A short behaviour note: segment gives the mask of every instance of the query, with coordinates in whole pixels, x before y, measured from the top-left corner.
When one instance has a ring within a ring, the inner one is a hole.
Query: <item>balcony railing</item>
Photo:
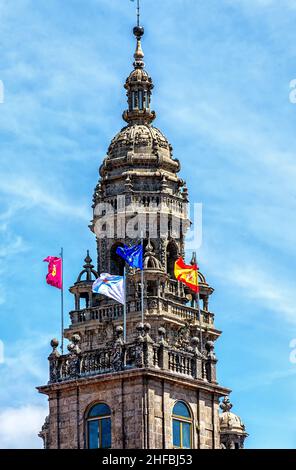
[[[199,322],[199,315],[197,309],[186,305],[178,304],[172,300],[169,300],[158,297],[151,297],[153,296],[144,299],[144,309],[146,313],[170,315],[185,321]],[[77,324],[93,320],[101,322],[117,319],[123,317],[123,306],[120,304],[112,304],[112,305],[97,307],[92,307],[70,312],[71,323],[77,325]],[[214,322],[214,314],[201,309],[201,321],[209,326],[213,326]],[[130,302],[127,303],[127,313],[141,313],[141,300]]]
[[[79,346],[79,335],[72,335],[76,342],[69,346],[69,355],[60,355],[57,350],[57,344],[53,344],[53,351],[49,357],[49,384],[85,378],[97,375],[133,369],[149,368],[166,371],[191,378],[215,382],[216,378],[215,369],[217,361],[213,352],[213,343],[207,342],[200,352],[197,346],[198,342],[197,338],[192,338],[192,345],[186,346],[186,349],[178,349],[167,344],[164,340],[163,328],[160,328],[162,336],[158,342],[154,342],[149,335],[150,325],[138,326],[138,337],[130,344],[126,344],[119,337],[107,348],[81,352]],[[123,330],[119,326],[120,336]]]
[[[136,193],[126,197],[125,195],[104,197],[104,204],[110,204],[110,214],[124,211],[131,212],[129,211],[141,212],[142,207],[147,212],[157,213],[158,212],[163,212],[175,214],[181,218],[188,218],[188,203],[182,199],[181,194],[180,196],[176,196],[168,194],[160,194],[156,196],[155,193],[146,193],[144,194]]]

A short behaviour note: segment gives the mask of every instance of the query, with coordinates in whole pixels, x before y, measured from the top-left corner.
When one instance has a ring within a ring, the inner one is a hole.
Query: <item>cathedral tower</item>
[[[70,326],[64,330],[64,337],[69,340],[68,354],[59,354],[57,339],[51,341],[52,351],[49,357],[49,383],[37,389],[49,398],[49,414],[40,433],[46,448],[118,448],[169,449],[174,448],[215,449],[243,444],[246,434],[242,428],[226,429],[226,418],[219,418],[219,399],[228,395],[230,390],[218,384],[216,376],[216,358],[213,345],[222,333],[214,326],[214,315],[209,308],[209,300],[214,290],[199,272],[201,311],[196,308],[194,294],[174,278],[174,262],[180,256],[185,256],[185,235],[190,223],[188,215],[188,193],[185,182],[179,177],[180,163],[173,155],[173,148],[161,131],[152,125],[156,115],[151,109],[152,80],[145,69],[141,40],[145,30],[138,26],[133,29],[136,40],[133,69],[125,83],[128,105],[122,116],[126,124],[112,141],[100,169],[100,177],[93,196],[93,219],[90,226],[96,239],[97,249],[97,264],[95,268],[88,252],[81,272],[70,290],[74,297],[74,309],[70,313]],[[141,236],[144,240],[144,322],[141,309],[141,272],[134,269],[128,269],[126,285],[127,332],[125,341],[123,334],[123,306],[106,297],[92,292],[92,284],[100,272],[123,275],[123,261],[116,253],[116,247],[125,244],[134,244]],[[220,434],[220,422],[224,433]]]

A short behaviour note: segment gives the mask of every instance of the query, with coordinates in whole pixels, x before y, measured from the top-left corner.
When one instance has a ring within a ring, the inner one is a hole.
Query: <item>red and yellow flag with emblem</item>
[[[175,263],[174,269],[174,273],[177,280],[184,283],[185,284],[196,293],[199,292],[198,279],[198,268],[197,264],[189,265],[184,264],[184,260],[180,257]]]
[[[62,259],[63,258],[59,257],[48,256],[48,257],[43,260],[43,261],[48,262],[48,273],[46,276],[46,280],[47,284],[48,284],[55,287],[59,289],[62,289]]]

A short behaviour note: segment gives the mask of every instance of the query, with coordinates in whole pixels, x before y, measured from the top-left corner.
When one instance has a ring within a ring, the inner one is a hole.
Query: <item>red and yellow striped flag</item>
[[[185,284],[196,293],[199,292],[198,279],[198,268],[197,264],[190,265],[186,265],[183,259],[180,257],[175,263],[174,269],[174,273],[177,280],[184,283]]]

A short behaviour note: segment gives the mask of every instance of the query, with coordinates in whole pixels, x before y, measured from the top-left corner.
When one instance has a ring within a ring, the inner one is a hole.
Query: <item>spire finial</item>
[[[134,56],[135,60],[134,64],[133,64],[136,69],[138,68],[142,68],[143,69],[145,65],[143,61],[144,55],[141,44],[141,37],[143,36],[144,32],[144,28],[140,26],[137,26],[133,28],[133,32],[136,38],[137,42],[136,50]]]
[[[92,263],[92,260],[89,254],[89,250],[87,250],[87,254],[85,259],[84,262],[85,260],[85,265],[83,267],[86,269],[90,268],[91,270],[94,266],[90,263]]]
[[[193,252],[192,254],[192,258],[190,264],[193,265],[197,264],[196,256],[196,252]]]
[[[87,250],[87,254],[84,260],[85,264],[83,265],[83,269],[80,273],[77,279],[77,282],[81,282],[82,280],[83,275],[86,274],[86,281],[91,281],[92,279],[92,274],[96,280],[97,276],[98,278],[98,274],[94,269],[94,265],[92,264],[92,260],[89,254],[89,250]]]
[[[137,25],[132,29],[137,42],[133,65],[134,69],[128,77],[124,86],[127,91],[128,103],[128,110],[124,111],[123,118],[129,125],[138,124],[142,124],[149,125],[155,118],[155,112],[150,110],[151,92],[153,85],[152,80],[145,69],[144,70],[145,65],[143,60],[144,56],[141,43],[141,39],[144,33],[144,28],[140,24],[140,0],[137,0]]]

